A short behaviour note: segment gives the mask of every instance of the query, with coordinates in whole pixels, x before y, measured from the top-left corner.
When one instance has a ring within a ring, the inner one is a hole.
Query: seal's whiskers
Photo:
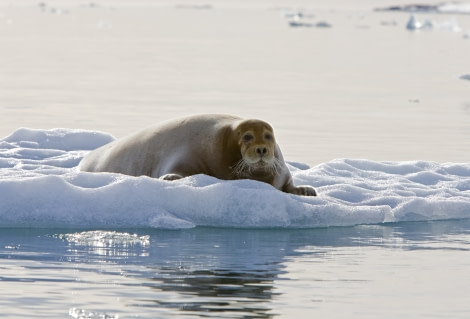
[[[232,167],[232,171],[233,175],[238,176],[243,176],[247,175],[248,176],[252,175],[256,171],[262,170],[266,172],[269,172],[274,175],[279,175],[279,170],[282,166],[282,162],[277,158],[273,158],[270,163],[262,162],[266,165],[259,165],[259,163],[251,164],[247,162],[243,157]]]

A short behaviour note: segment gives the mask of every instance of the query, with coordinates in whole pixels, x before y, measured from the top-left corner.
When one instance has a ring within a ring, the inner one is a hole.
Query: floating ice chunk
[[[288,166],[296,184],[308,184],[317,188],[320,196],[312,198],[283,193],[268,184],[251,180],[224,181],[205,175],[197,175],[170,182],[144,176],[138,177],[107,173],[88,173],[78,171],[77,165],[88,149],[99,146],[113,139],[109,134],[76,130],[41,130],[19,129],[0,142],[0,227],[62,227],[96,229],[147,227],[174,229],[201,226],[224,227],[253,227],[262,228],[283,227],[294,228],[340,226],[416,220],[424,221],[438,219],[470,218],[470,163],[457,164],[453,163],[441,164],[424,161],[402,162],[380,162],[352,159],[339,159],[310,168],[303,164],[290,162]]]
[[[436,26],[436,24],[431,20],[428,19],[424,20],[424,21],[421,26],[421,29],[430,30],[434,29]]]
[[[460,32],[461,30],[460,26],[459,26],[456,18],[454,17],[444,21],[439,22],[435,22],[429,19],[424,20],[424,22],[419,22],[414,14],[411,14],[406,26],[407,29],[411,31],[420,30],[439,30],[456,32]]]
[[[325,27],[327,24],[323,22],[321,23],[314,24],[308,21],[308,19],[312,19],[314,17],[312,14],[306,13],[302,10],[283,9],[282,11],[281,9],[281,17],[287,20],[288,24],[292,27],[305,27],[309,28],[312,27]],[[328,25],[329,27],[332,25]]]
[[[314,26],[310,23],[303,22],[295,20],[293,20],[288,22],[291,27],[311,27]]]
[[[422,28],[422,24],[418,21],[417,21],[416,17],[412,14],[411,14],[406,26],[407,29],[410,30],[417,30]]]
[[[450,2],[446,3],[434,4],[422,4],[400,5],[396,5],[383,8],[378,8],[374,10],[379,11],[397,11],[414,13],[418,12],[425,13],[436,13],[459,14],[470,14],[470,3]]]
[[[443,13],[447,13],[454,14],[452,13],[461,14],[470,14],[470,3],[449,2],[449,3],[440,4],[438,7],[438,11]]]
[[[453,17],[448,20],[444,21],[437,25],[437,29],[441,30],[445,30],[455,32],[461,32],[462,30],[458,24],[457,19],[454,17]]]
[[[321,21],[317,23],[314,25],[318,28],[330,28],[333,26],[329,23],[324,21]]]
[[[333,26],[327,22],[323,21],[313,24],[311,23],[301,21],[297,21],[293,20],[294,21],[289,21],[289,25],[292,27],[306,27],[311,28],[309,27],[324,28],[330,28]]]

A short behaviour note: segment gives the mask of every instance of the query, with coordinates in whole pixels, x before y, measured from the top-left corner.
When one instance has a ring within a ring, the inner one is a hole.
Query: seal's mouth
[[[243,156],[243,159],[247,164],[252,165],[255,167],[260,166],[268,166],[273,165],[273,161],[276,159],[274,157],[269,155],[263,154],[245,154],[245,156]]]
[[[256,169],[262,169],[268,167],[269,167],[273,164],[271,164],[264,159],[262,158],[261,158],[256,162],[248,164],[253,168]]]
[[[253,175],[264,174],[269,174],[276,175],[278,174],[278,170],[281,166],[278,160],[274,158],[269,161],[264,158],[260,158],[256,161],[249,161],[243,158],[232,168],[234,176],[243,176],[248,177]]]

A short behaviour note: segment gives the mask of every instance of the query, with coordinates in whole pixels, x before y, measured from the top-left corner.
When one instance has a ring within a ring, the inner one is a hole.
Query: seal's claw
[[[295,187],[295,188],[292,192],[293,194],[305,196],[317,196],[317,192],[316,192],[315,188],[312,187],[308,185],[302,185]]]
[[[170,181],[177,180],[183,178],[183,176],[176,174],[166,174],[162,176],[159,178],[163,180]]]

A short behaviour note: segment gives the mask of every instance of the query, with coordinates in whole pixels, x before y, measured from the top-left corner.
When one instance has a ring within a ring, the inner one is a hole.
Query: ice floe
[[[86,173],[78,171],[77,167],[81,159],[88,151],[113,140],[113,136],[101,132],[65,129],[39,130],[20,128],[0,141],[0,227],[63,227],[93,229],[110,229],[134,227],[148,227],[178,229],[199,226],[265,228],[279,227],[296,228],[338,226],[391,222],[470,218],[470,163],[448,163],[442,164],[426,161],[400,162],[379,162],[361,159],[337,159],[308,169],[304,164],[290,163],[289,167],[297,184],[309,184],[317,188],[320,196],[313,198],[283,193],[264,183],[250,180],[224,181],[205,175],[198,175],[171,182],[145,177],[136,177],[106,173]]]

